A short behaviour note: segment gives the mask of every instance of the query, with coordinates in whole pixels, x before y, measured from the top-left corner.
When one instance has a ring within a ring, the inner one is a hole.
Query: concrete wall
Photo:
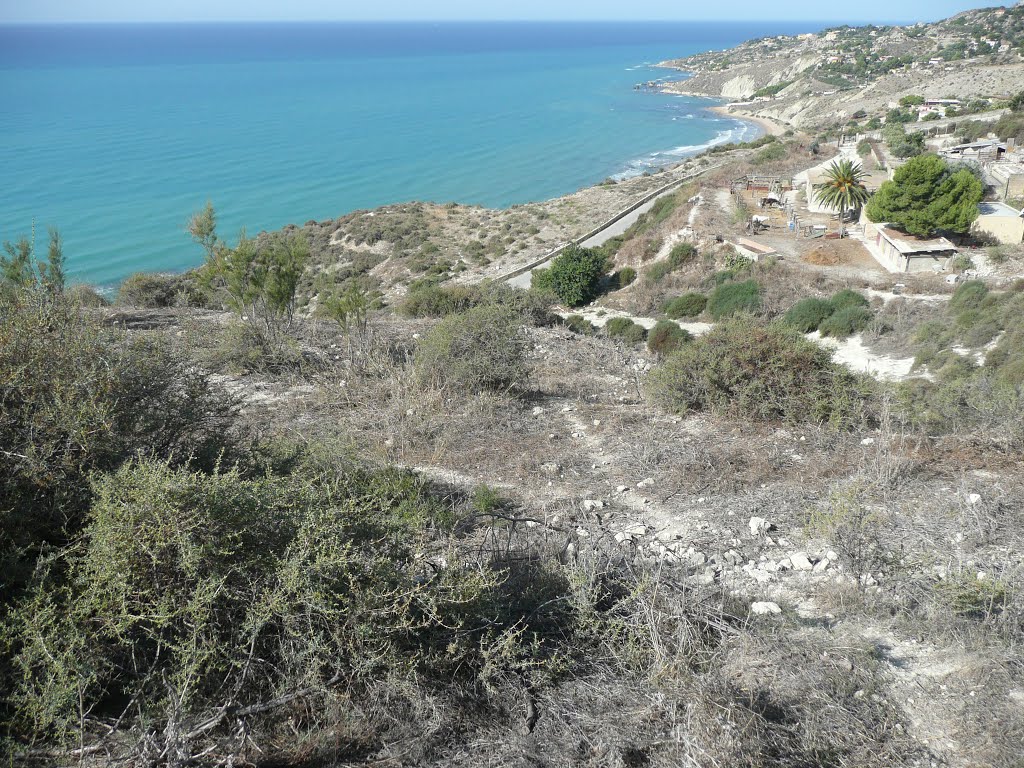
[[[1020,216],[1015,217],[1005,216],[988,216],[982,215],[973,223],[973,230],[991,237],[1001,244],[1012,245],[1018,245],[1024,242],[1024,219]]]
[[[1009,174],[1003,190],[1004,199],[1024,197],[1024,173],[1019,173],[1015,174]]]
[[[905,265],[902,271],[907,272],[930,272],[946,269],[950,260],[949,256],[938,257],[923,255],[916,255],[909,258],[905,257],[901,257]]]

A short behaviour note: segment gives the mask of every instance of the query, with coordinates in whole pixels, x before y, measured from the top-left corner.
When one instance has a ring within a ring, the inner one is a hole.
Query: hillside
[[[719,97],[752,103],[744,105],[747,111],[803,127],[824,127],[849,119],[860,111],[875,112],[906,95],[922,94],[929,98],[984,99],[996,102],[1017,91],[1024,80],[1024,5],[969,11],[939,22],[902,27],[880,26],[842,27],[796,36],[779,36],[750,41],[727,51],[710,52],[662,63],[668,67],[691,73],[693,77],[665,85],[667,91],[696,95]]]
[[[398,204],[231,241],[219,239],[212,204],[188,223],[206,262],[186,275],[139,275],[127,281],[113,306],[84,286],[65,286],[61,238],[52,232],[44,260],[28,236],[0,251],[0,749],[12,767],[476,768],[483,766],[614,768],[1021,768],[1024,703],[1024,243],[999,245],[963,231],[956,258],[916,272],[888,272],[863,227],[820,205],[806,184],[838,160],[863,156],[871,185],[888,175],[856,147],[795,130],[711,150],[672,169],[502,211],[452,204]],[[552,249],[577,238],[585,245],[539,264]]]

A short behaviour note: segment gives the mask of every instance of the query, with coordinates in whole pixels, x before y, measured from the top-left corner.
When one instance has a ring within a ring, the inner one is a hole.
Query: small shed
[[[983,202],[979,204],[979,215],[972,227],[973,233],[981,235],[986,235],[1001,244],[1012,245],[1018,245],[1024,242],[1024,211],[1019,211],[1003,202]]]
[[[950,160],[981,162],[991,162],[1000,160],[1008,148],[1005,143],[994,141],[981,141],[957,145],[943,149],[939,151],[940,156]]]
[[[952,242],[943,237],[926,239],[917,237],[899,231],[886,224],[878,224],[865,221],[865,237],[873,247],[869,249],[882,266],[890,272],[900,273],[945,270],[958,251]]]

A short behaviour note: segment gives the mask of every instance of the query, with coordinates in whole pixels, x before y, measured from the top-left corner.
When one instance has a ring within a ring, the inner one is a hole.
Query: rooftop
[[[887,225],[879,225],[878,230],[882,235],[900,254],[909,255],[920,253],[926,253],[956,251],[956,246],[950,241],[944,238],[923,239],[896,230]]]
[[[980,215],[985,216],[1009,217],[1014,218],[1024,215],[1024,212],[1018,210],[1002,202],[983,202],[978,205]]]
[[[969,149],[978,149],[995,147],[1001,149],[1006,149],[1006,145],[1000,141],[993,139],[961,144],[947,148],[941,151],[948,152]]]

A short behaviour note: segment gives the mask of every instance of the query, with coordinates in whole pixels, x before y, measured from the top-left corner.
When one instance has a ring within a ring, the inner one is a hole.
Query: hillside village
[[[184,275],[134,275],[111,305],[87,288],[63,286],[59,239],[45,261],[14,243],[3,258],[0,408],[0,493],[4,564],[3,744],[15,765],[760,766],[1019,768],[1024,740],[1024,325],[1024,7],[969,12],[931,26],[842,28],[671,62],[695,76],[669,88],[736,99],[735,113],[773,119],[775,131],[749,143],[724,145],[665,170],[502,211],[453,204],[403,203],[234,241],[217,230],[214,207],[195,213],[189,229],[205,265]]]
[[[1024,6],[968,11],[941,22],[903,27],[844,27],[794,37],[782,36],[749,42],[730,51],[705,53],[663,64],[693,74],[685,80],[668,82],[665,86],[668,91],[747,101],[749,111],[789,122],[798,127],[834,127],[863,113],[874,113],[927,85],[929,100],[958,99],[960,114],[982,110],[1017,91],[1024,73]]]

